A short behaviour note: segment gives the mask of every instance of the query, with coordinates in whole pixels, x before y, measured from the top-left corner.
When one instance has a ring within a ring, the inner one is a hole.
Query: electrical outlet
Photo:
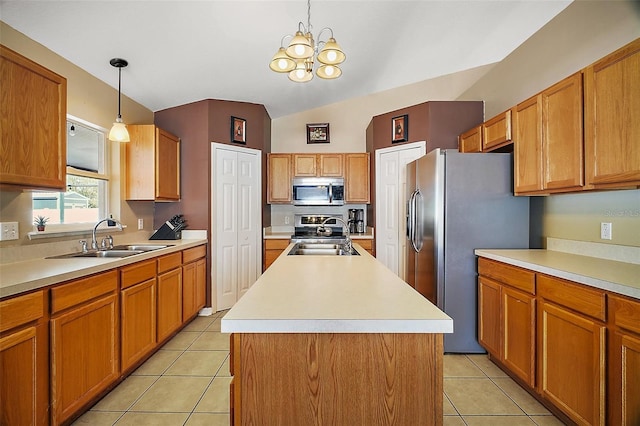
[[[612,238],[612,223],[601,223],[601,231],[600,238],[604,240],[611,240]]]
[[[290,221],[290,220],[289,216],[285,216],[284,221],[285,225],[289,225]]]
[[[138,221],[138,230],[142,230],[144,229],[144,225],[143,218],[139,218]]]
[[[18,222],[2,222],[0,225],[0,241],[13,240],[17,240],[19,237],[19,231]]]

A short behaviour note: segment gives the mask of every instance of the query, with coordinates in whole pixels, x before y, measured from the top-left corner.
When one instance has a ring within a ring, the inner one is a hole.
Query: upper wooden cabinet
[[[636,40],[586,68],[584,73],[585,97],[585,152],[586,184],[599,188],[640,186],[640,95],[640,38]]]
[[[293,158],[293,177],[343,177],[343,167],[344,159],[342,154],[292,154]]]
[[[180,139],[173,135],[153,125],[128,125],[131,142],[125,144],[127,177],[126,182],[126,200],[178,201],[180,197]]]
[[[292,158],[292,154],[268,154],[267,157],[267,202],[270,204],[289,204],[292,200],[292,183],[291,185]]]
[[[267,176],[268,180],[267,199],[268,204],[290,204],[292,200],[292,177],[345,177],[345,203],[370,203],[370,162],[368,153],[329,153],[325,154],[283,153],[268,154],[268,169]]]
[[[66,129],[67,83],[65,78],[45,68],[4,46],[0,46],[0,109],[2,121],[0,132],[0,184],[19,189],[26,188],[64,190],[66,186]]]
[[[345,171],[345,203],[370,203],[370,168],[369,153],[351,153],[344,155]]]
[[[511,110],[508,110],[487,121],[482,125],[482,151],[490,151],[509,144],[512,138],[511,133],[511,125],[512,123]]]
[[[582,73],[580,72],[565,79],[515,107],[515,140],[514,177],[516,194],[562,192],[580,190],[584,183],[582,121]]]
[[[482,151],[482,124],[471,129],[464,133],[459,136],[459,151],[465,153],[477,153]]]

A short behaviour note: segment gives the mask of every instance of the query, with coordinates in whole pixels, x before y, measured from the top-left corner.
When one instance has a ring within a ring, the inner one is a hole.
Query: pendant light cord
[[[119,67],[119,81],[118,94],[119,92],[118,101],[118,118],[122,119],[121,118],[121,75],[122,67]]]

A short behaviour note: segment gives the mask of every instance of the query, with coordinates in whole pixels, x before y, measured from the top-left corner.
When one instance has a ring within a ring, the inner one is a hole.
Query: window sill
[[[91,234],[93,231],[93,226],[71,225],[67,226],[63,225],[50,226],[50,227],[44,231],[32,231],[27,233],[29,240],[34,240],[64,237],[70,237]],[[105,234],[109,233],[122,232],[117,226],[109,227],[111,226],[102,226],[97,229],[97,234]],[[125,224],[122,228],[126,228]]]

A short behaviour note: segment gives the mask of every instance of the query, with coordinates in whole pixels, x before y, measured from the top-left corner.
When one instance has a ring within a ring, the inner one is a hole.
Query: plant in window
[[[50,220],[48,219],[50,218],[39,215],[39,216],[34,217],[34,225],[36,225],[38,231],[44,231],[45,229],[46,223]]]

